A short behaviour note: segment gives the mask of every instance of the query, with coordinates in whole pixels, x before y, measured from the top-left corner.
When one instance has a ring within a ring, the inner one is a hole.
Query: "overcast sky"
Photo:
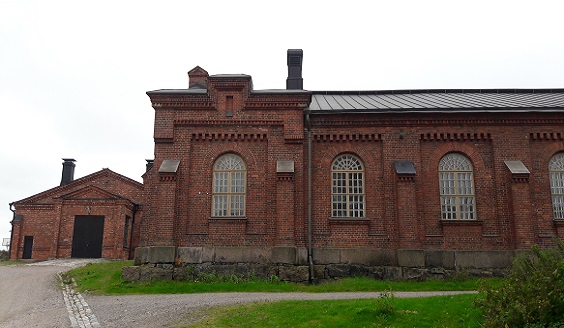
[[[212,74],[244,73],[252,76],[255,89],[284,89],[287,75],[286,49],[297,48],[304,49],[304,88],[310,90],[362,90],[476,88],[564,88],[564,1],[389,1],[211,1],[42,1],[0,0],[0,238],[9,236],[11,214],[7,204],[60,185],[62,157],[76,158],[75,179],[106,168],[140,181],[145,167],[145,159],[153,158],[153,110],[145,93],[149,90],[187,88],[187,71],[198,65]]]

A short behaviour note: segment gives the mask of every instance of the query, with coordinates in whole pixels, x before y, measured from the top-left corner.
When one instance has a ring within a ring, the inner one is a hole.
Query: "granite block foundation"
[[[315,249],[313,253],[314,266],[311,274],[307,262],[306,251],[290,247],[257,248],[245,247],[170,247],[157,246],[136,248],[134,266],[123,267],[122,278],[126,281],[171,280],[194,280],[204,275],[231,276],[235,275],[242,278],[253,277],[265,279],[275,276],[283,281],[302,282],[319,281],[359,276],[383,280],[425,280],[430,278],[439,279],[462,273],[472,276],[501,276],[515,255],[514,251],[446,251],[436,250],[432,251],[414,250],[375,250],[367,249],[357,250],[333,248],[329,249]]]

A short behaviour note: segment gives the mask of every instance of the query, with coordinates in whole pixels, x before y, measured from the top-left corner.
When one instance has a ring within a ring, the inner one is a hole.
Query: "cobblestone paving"
[[[62,286],[62,291],[63,297],[69,316],[70,323],[72,328],[101,328],[101,326],[91,309],[81,294],[74,290],[75,283],[67,284],[63,283],[62,270],[57,275]],[[65,267],[66,269],[79,267],[87,264],[88,263],[108,261],[104,259],[55,259],[57,260],[52,260],[27,264],[29,266],[54,266]]]
[[[67,309],[72,328],[78,327],[83,328],[100,328],[101,326],[96,317],[89,306],[80,293],[76,292],[72,287],[74,284],[66,284],[62,283],[63,289],[63,296]],[[58,275],[61,282],[63,281],[60,272]]]

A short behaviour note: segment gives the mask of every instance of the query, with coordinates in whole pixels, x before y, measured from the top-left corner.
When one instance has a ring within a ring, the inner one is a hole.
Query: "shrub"
[[[476,301],[476,305],[483,310],[485,318],[484,327],[564,327],[564,242],[557,239],[555,248],[543,250],[536,246],[532,248],[532,254],[525,256],[520,256],[515,259],[509,275],[502,280],[501,286],[493,287],[485,283],[478,289],[485,293],[485,297]]]

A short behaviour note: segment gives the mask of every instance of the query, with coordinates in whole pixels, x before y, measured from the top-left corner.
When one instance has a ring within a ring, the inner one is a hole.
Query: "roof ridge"
[[[59,191],[63,192],[63,191],[71,189],[78,184],[84,183],[92,180],[104,174],[109,174],[121,180],[137,187],[143,188],[143,184],[136,181],[125,176],[115,172],[107,168],[104,168],[100,170],[80,178],[76,179],[65,185],[59,186],[54,187],[44,191],[14,202],[11,204],[16,204],[30,201]]]

